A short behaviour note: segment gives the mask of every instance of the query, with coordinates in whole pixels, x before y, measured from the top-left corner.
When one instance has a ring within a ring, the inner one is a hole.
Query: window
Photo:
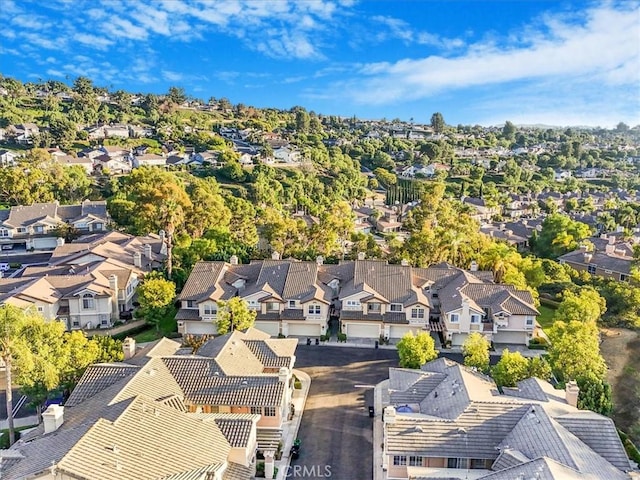
[[[373,302],[375,303],[368,303],[367,308],[368,311],[371,312],[380,312],[381,310],[381,304],[377,302]]]
[[[44,231],[44,227],[42,226],[35,226],[34,229],[34,233],[38,234],[39,233],[43,233]]]
[[[17,230],[18,233],[23,234],[27,232],[27,231],[26,227],[18,227]]]
[[[268,407],[264,407],[264,415],[268,417],[275,417],[276,415],[276,407],[270,406],[266,406]]]
[[[475,324],[480,323],[480,320],[481,316],[477,314],[472,314],[471,317],[471,322],[472,324],[477,323]]]
[[[258,414],[262,415],[262,407],[259,407],[254,406],[250,407],[250,413],[253,414]]]
[[[391,304],[390,307],[390,311],[393,312],[402,312],[403,307],[402,304]]]
[[[194,301],[192,300],[187,300],[186,303],[187,308],[194,308],[195,306]]]
[[[217,305],[215,304],[205,304],[204,307],[204,315],[208,315],[215,316],[217,315]]]
[[[597,273],[596,272],[597,266],[593,264],[589,264],[587,269],[588,273],[593,274]]]
[[[406,466],[407,462],[407,457],[403,455],[395,455],[393,458],[393,465],[396,466]]]
[[[488,469],[487,462],[488,464],[487,460],[483,459],[471,459],[470,462],[470,469]]]
[[[80,323],[79,320],[75,319],[72,322],[72,327],[80,327]]]
[[[459,315],[457,314],[450,314],[450,322],[453,323],[458,323],[459,321]]]
[[[94,226],[94,230],[103,230],[103,223],[96,223]]]
[[[360,306],[360,302],[356,300],[348,300],[346,303],[348,307],[358,307]]]
[[[308,308],[308,314],[311,315],[320,315],[321,311],[321,309],[320,305],[309,305]]]
[[[423,465],[423,457],[421,456],[409,456],[409,466],[417,466],[422,467]]]
[[[467,463],[468,463],[466,458],[449,458],[447,462],[447,468],[453,468],[462,469],[467,468]]]
[[[0,229],[0,237],[8,237],[9,235],[9,231],[6,229]]]
[[[95,307],[95,300],[93,295],[89,293],[87,293],[83,295],[82,300],[82,308],[86,310],[89,309],[94,309]]]
[[[295,308],[296,306],[296,301],[294,300],[289,300],[288,304],[289,308]]]
[[[411,318],[414,319],[424,319],[425,317],[425,310],[424,308],[416,307],[417,308],[412,308],[411,313]]]
[[[107,325],[109,320],[109,319],[108,315],[102,314],[100,314],[100,319],[101,325]]]
[[[605,274],[610,274],[613,272],[610,270],[605,270]]]
[[[534,318],[532,317],[527,317],[525,321],[525,325],[528,327],[532,327],[534,324]]]
[[[629,275],[625,274],[620,274],[620,281],[628,282],[629,280]]]
[[[268,311],[272,312],[276,311],[275,312],[279,311],[279,304],[276,302],[267,302],[266,306],[267,310]]]
[[[42,306],[37,306],[37,311],[40,313],[44,312],[44,307]]]

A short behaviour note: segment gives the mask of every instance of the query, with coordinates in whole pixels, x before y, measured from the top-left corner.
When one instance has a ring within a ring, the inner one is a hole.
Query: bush
[[[281,333],[279,333],[278,336],[278,338],[286,338],[286,336]]]
[[[618,429],[618,433],[628,456],[632,461],[640,465],[640,452],[629,438],[627,434]]]
[[[347,335],[343,333],[338,333],[337,336],[338,342],[346,342],[347,340]]]
[[[294,375],[294,388],[299,390],[300,389],[302,388],[302,385],[300,380]]]

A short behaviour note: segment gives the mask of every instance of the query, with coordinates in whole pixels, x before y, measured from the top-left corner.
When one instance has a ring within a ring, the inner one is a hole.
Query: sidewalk
[[[375,349],[375,340],[363,338],[346,340],[346,342],[338,342],[336,338],[331,338],[329,341],[319,342],[319,347],[323,346],[359,348],[366,348]],[[379,349],[395,350],[396,346],[392,344],[390,345],[385,345],[379,344]],[[306,345],[307,338],[298,338],[299,345]],[[316,346],[315,343],[316,339],[311,337],[312,346]]]
[[[308,374],[294,368],[293,373],[301,382],[302,388],[298,390],[294,388],[292,403],[295,408],[295,412],[291,420],[284,422],[282,432],[282,436],[283,446],[281,459],[275,461],[275,466],[278,470],[275,478],[279,480],[284,480],[287,476],[291,459],[289,455],[293,443],[297,437],[303,414],[306,401],[310,386],[311,380]]]
[[[377,384],[374,390],[374,404],[375,416],[373,424],[373,480],[384,480],[386,475],[382,467],[383,463],[383,426],[382,415],[384,406],[389,405],[388,391],[389,385],[388,379]]]

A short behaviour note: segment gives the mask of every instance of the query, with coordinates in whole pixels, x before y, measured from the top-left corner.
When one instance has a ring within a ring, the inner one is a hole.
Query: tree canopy
[[[257,312],[249,308],[247,303],[241,297],[234,297],[226,301],[218,301],[217,326],[217,333],[221,335],[234,330],[246,330],[254,325]]]
[[[435,349],[435,343],[432,337],[427,332],[419,332],[415,335],[411,332],[407,332],[397,344],[397,349],[399,357],[399,363],[402,368],[407,368],[418,369],[424,364],[436,358],[439,352]]]
[[[478,332],[472,332],[467,338],[464,343],[462,348],[464,357],[464,364],[470,367],[474,367],[483,372],[487,371],[489,366],[489,356],[490,342],[485,336]]]

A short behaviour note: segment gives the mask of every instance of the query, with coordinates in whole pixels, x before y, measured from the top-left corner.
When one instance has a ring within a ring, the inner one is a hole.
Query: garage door
[[[493,343],[510,344],[514,344],[525,345],[528,343],[527,336],[527,332],[505,331],[499,331],[493,335]]]
[[[256,321],[254,326],[255,328],[264,332],[272,336],[277,337],[279,333],[279,322],[270,321],[268,322],[264,322]]]
[[[307,323],[288,323],[288,336],[316,337],[321,335],[321,329],[319,324]]]
[[[390,326],[390,338],[395,339],[399,339],[403,337],[407,332],[412,331],[415,333],[420,331],[420,327],[401,326],[395,325]]]
[[[451,341],[453,346],[459,346],[463,345],[464,341],[466,340],[467,336],[466,334],[453,333]]]
[[[194,322],[184,321],[184,333],[188,334],[192,334],[199,335],[204,334],[211,335],[216,333],[216,328],[214,324],[210,322]]]
[[[348,338],[373,338],[377,339],[380,335],[380,328],[378,324],[372,324],[350,323],[346,325],[346,333]]]

